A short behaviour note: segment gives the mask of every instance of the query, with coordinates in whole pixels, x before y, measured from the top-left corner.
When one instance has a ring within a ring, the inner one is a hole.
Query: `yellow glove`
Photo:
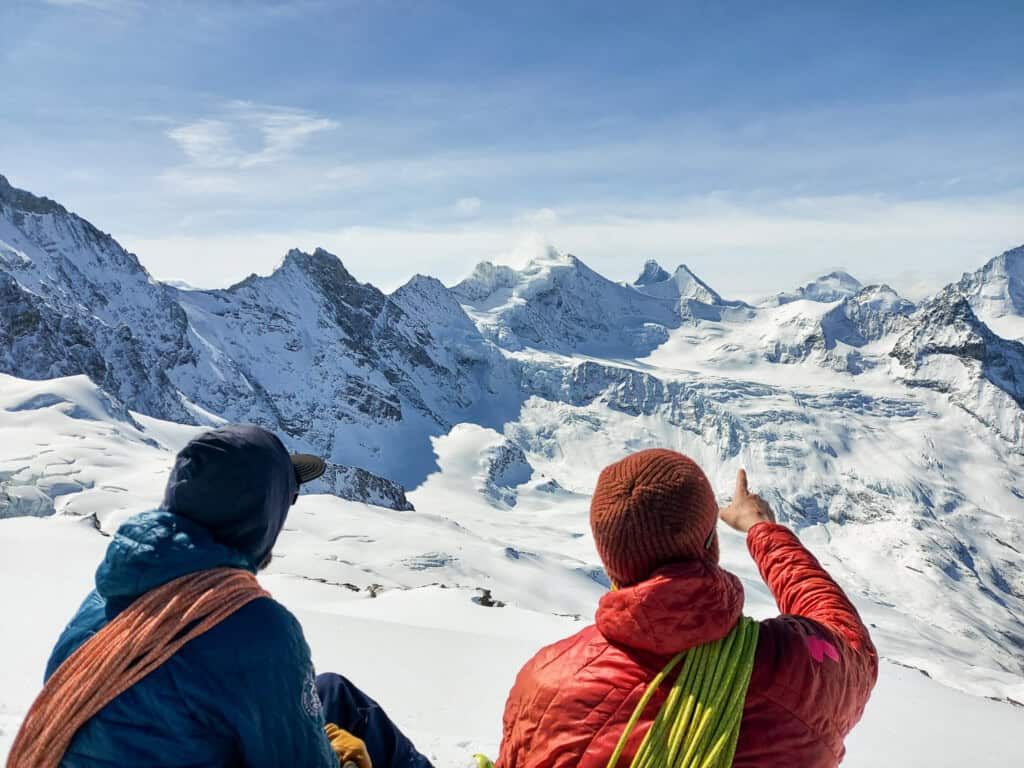
[[[343,768],[372,768],[372,763],[367,751],[365,744],[362,740],[332,723],[326,723],[325,731],[332,748]]]

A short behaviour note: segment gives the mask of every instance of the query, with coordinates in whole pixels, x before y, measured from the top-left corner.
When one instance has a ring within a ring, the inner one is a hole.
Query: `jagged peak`
[[[295,268],[315,278],[344,282],[358,282],[344,266],[340,258],[321,247],[317,247],[311,254],[295,247],[288,251],[281,264],[275,272]]]
[[[893,356],[905,355],[905,350],[916,346],[916,354],[943,351],[942,347],[949,344],[949,339],[961,334],[969,334],[958,338],[961,349],[957,353],[979,358],[986,354],[984,348],[992,347],[1011,351],[1024,361],[1024,343],[999,336],[977,315],[966,296],[954,284],[946,287],[935,296],[921,305],[913,317],[911,327],[897,343],[897,348],[905,348],[903,354],[894,349]],[[983,348],[971,342],[971,338],[978,340]]]
[[[1019,277],[1024,280],[1024,244],[1003,252],[989,260],[979,271],[982,273],[987,273],[999,268],[1010,276]]]
[[[856,293],[843,299],[839,308],[857,305],[885,315],[897,315],[908,316],[918,309],[917,304],[905,298],[889,285],[882,283],[877,283],[864,286]]]
[[[931,326],[936,326],[935,317],[942,317],[941,324],[944,328],[958,323],[966,325],[973,329],[982,328],[988,330],[975,313],[968,298],[954,285],[949,285],[919,307],[918,317],[923,318],[924,325]]]
[[[1024,244],[1022,244],[1006,251],[1001,255],[1005,258],[1011,258],[1016,261],[1017,260],[1024,259]]]
[[[873,295],[883,294],[890,295],[908,301],[902,297],[896,289],[885,283],[874,283],[863,285],[858,291],[849,298],[855,300],[861,297],[865,297]]]
[[[824,303],[829,303],[845,299],[853,296],[860,292],[864,287],[860,281],[843,269],[836,269],[816,277],[798,288],[793,292],[787,292],[779,294],[773,299],[774,303],[783,304],[799,300],[807,300]]]
[[[402,285],[392,292],[388,297],[397,300],[403,300],[411,294],[416,294],[438,304],[457,304],[453,289],[449,289],[438,279],[434,277],[417,273]]]
[[[534,255],[530,257],[530,263],[543,264],[554,262],[577,264],[581,263],[579,259],[571,254],[564,254],[559,251],[552,245],[545,243],[542,247],[540,253]]]
[[[372,286],[361,284],[347,271],[339,257],[326,250],[318,247],[311,253],[295,248],[290,249],[268,277],[254,273],[226,289],[232,291],[257,284],[264,280],[275,281],[287,278],[289,274],[301,273],[326,291],[337,287],[354,285],[378,291]]]
[[[842,269],[838,269],[819,276],[806,285],[829,283],[836,282],[843,286],[855,287],[859,290],[862,286],[862,283],[848,272]]]
[[[388,296],[388,300],[403,310],[411,313],[426,323],[442,323],[450,332],[459,329],[477,334],[476,327],[465,313],[456,294],[435,277],[417,274],[395,290]]]
[[[638,281],[632,286],[642,293],[659,298],[677,300],[684,299],[710,305],[718,305],[727,304],[717,292],[701,279],[685,264],[680,264],[671,275],[652,260],[645,265],[644,276],[658,276],[662,279],[645,282]]]
[[[633,284],[636,286],[642,286],[665,281],[672,277],[654,258],[646,261],[640,274]]]
[[[448,291],[448,289],[438,278],[420,273],[416,273],[407,281],[394,292],[411,289],[430,291]]]
[[[68,210],[54,200],[44,197],[35,195],[27,191],[13,186],[6,177],[0,174],[0,203],[5,203],[27,212],[40,214],[53,213],[67,214]]]
[[[518,279],[518,273],[512,267],[487,261],[482,261],[475,266],[471,274],[458,283],[451,287],[451,292],[461,300],[472,303],[486,299],[500,289],[513,287]]]
[[[288,251],[284,258],[284,263],[290,262],[301,264],[316,263],[320,263],[324,264],[334,262],[340,263],[340,258],[321,247],[317,247],[311,254],[298,248],[293,248]]]
[[[694,272],[687,264],[680,264],[671,277],[681,284],[682,280],[695,283],[718,298],[719,294],[714,289]]]
[[[1008,250],[992,258],[976,271],[964,274],[955,286],[962,293],[967,296],[974,310],[994,328],[999,327],[1002,334],[1021,338],[1023,326],[1019,326],[1012,318],[1024,316],[1024,246],[1019,246]],[[1010,318],[1010,326],[1002,318]]]

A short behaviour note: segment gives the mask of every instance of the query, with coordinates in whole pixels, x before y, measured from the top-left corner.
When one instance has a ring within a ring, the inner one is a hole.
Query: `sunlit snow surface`
[[[386,591],[376,598],[286,574],[284,564],[262,578],[263,584],[300,617],[319,670],[339,670],[372,693],[439,767],[465,766],[472,751],[497,752],[503,701],[520,665],[541,645],[575,631],[582,625],[573,619],[515,607],[487,608],[473,603],[474,590],[434,587]],[[0,615],[4,616],[4,645],[0,660],[0,760],[5,755],[21,717],[39,687],[41,672],[54,638],[77,606],[107,542],[86,521],[69,518],[47,520],[20,518],[0,522]],[[975,697],[939,685],[916,672],[884,662],[878,687],[865,717],[848,741],[847,766],[973,766],[994,768],[1018,764],[1022,754],[1018,734],[1024,724],[1024,709]],[[294,511],[304,521],[303,528],[345,529],[356,519],[369,538],[378,534],[373,511],[337,499],[307,498]],[[762,590],[754,588],[747,568],[743,571],[748,591],[748,611],[760,616],[773,610]],[[730,537],[725,549],[737,557],[738,542]],[[363,540],[363,551],[388,544]],[[332,546],[322,538],[325,554]]]
[[[497,751],[503,700],[519,666],[541,645],[580,629],[605,589],[587,524],[587,494],[601,466],[621,453],[624,434],[639,434],[636,419],[598,405],[579,409],[534,398],[523,408],[521,429],[548,424],[549,451],[532,450],[533,477],[516,489],[514,507],[494,495],[487,458],[505,437],[475,425],[461,425],[434,443],[440,469],[410,496],[418,511],[399,512],[322,496],[304,496],[291,514],[263,583],[302,619],[319,669],[343,671],[377,697],[439,766],[461,766],[474,750]],[[9,490],[27,489],[64,484],[56,497],[57,516],[0,519],[0,616],[4,616],[0,662],[0,755],[6,752],[18,722],[37,690],[51,644],[89,587],[107,540],[96,527],[110,531],[129,514],[157,504],[174,452],[197,430],[124,412],[82,376],[34,383],[0,376],[0,468]],[[803,529],[804,539],[851,592],[873,630],[883,658],[928,669],[932,677],[978,695],[959,692],[904,666],[884,662],[878,692],[850,743],[846,765],[1007,766],[1024,756],[1017,734],[1024,725],[1024,709],[980,696],[1024,698],[1021,679],[1004,671],[985,645],[972,647],[963,633],[988,631],[983,606],[974,619],[952,594],[939,598],[940,585],[904,566],[920,555],[892,547],[911,520],[908,515],[870,526],[823,524]],[[955,437],[970,433],[971,422],[950,412],[944,460],[959,465],[975,487],[1000,480],[986,475],[986,448]],[[745,580],[748,614],[761,617],[776,610],[737,534],[722,530],[723,562]],[[700,442],[655,418],[640,418],[644,439],[688,450],[702,460]],[[890,453],[871,463],[854,454],[859,467],[876,466],[881,478],[893,462],[919,460]],[[863,441],[868,452],[897,440],[903,425]],[[717,488],[727,496],[733,466],[712,471]],[[486,608],[483,590],[507,606]],[[813,468],[802,481],[817,481]]]

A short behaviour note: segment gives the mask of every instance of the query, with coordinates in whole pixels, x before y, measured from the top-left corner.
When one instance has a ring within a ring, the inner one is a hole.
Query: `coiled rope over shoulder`
[[[269,596],[250,572],[232,568],[217,568],[186,575],[145,593],[68,657],[49,679],[30,709],[9,753],[7,768],[57,768],[76,732],[108,703],[156,669],[188,642],[204,633],[253,600]]]
[[[751,676],[757,643],[759,626],[756,621],[743,616],[730,634],[722,639],[675,655],[650,683],[634,711],[606,767],[615,768],[640,717],[661,684],[685,658],[681,671],[630,764],[630,768],[730,768],[735,754],[745,699]]]

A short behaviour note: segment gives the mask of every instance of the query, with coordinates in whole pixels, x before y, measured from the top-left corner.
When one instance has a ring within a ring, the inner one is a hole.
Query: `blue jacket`
[[[264,598],[253,601],[187,645],[155,671],[107,705],[76,734],[61,765],[67,768],[96,768],[100,766],[204,767],[247,766],[339,766],[324,732],[324,718],[316,691],[309,649],[297,620],[275,600]],[[96,574],[96,585],[60,637],[47,666],[46,678],[76,649],[141,594],[186,573],[222,566],[256,570],[256,561],[265,558],[265,537],[248,537],[253,543],[250,552],[222,543],[232,537],[220,533],[215,540],[211,528],[172,510],[165,508],[135,516],[118,529]],[[296,485],[281,478],[285,465],[272,458],[270,470],[256,462],[250,482],[277,486],[262,512],[276,539]],[[182,453],[169,485],[169,496],[197,466],[193,455],[191,471],[182,469]],[[213,494],[212,503],[231,504],[231,487]]]

